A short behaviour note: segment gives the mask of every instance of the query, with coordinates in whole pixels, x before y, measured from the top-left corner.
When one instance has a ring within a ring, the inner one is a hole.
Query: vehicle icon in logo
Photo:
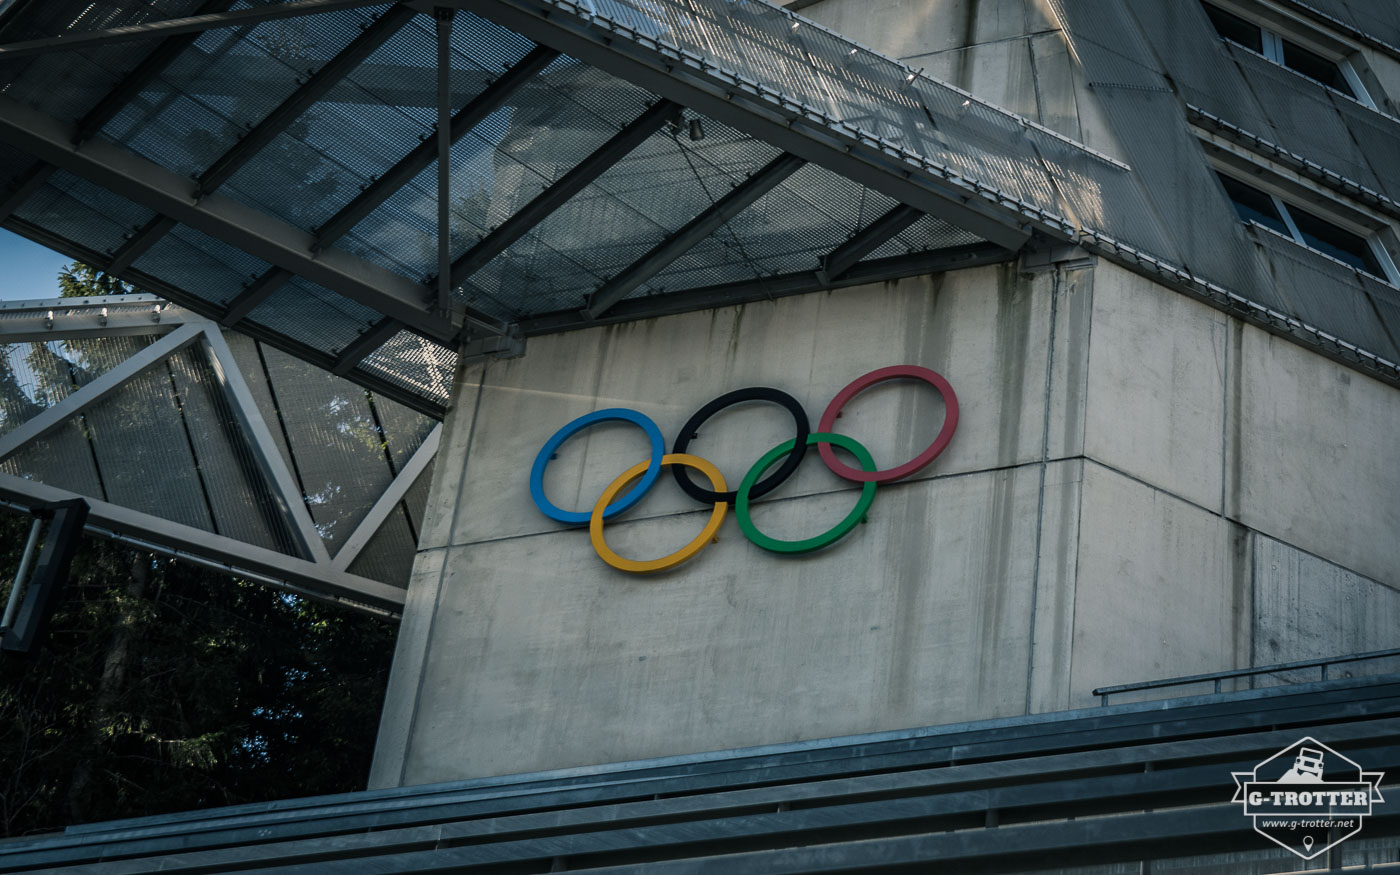
[[[1307,861],[1314,858],[1361,831],[1364,818],[1372,813],[1372,804],[1384,802],[1378,786],[1385,773],[1364,771],[1360,765],[1312,737],[1305,737],[1259,763],[1250,772],[1233,772],[1237,790],[1232,801],[1242,803],[1244,814],[1252,819],[1255,831]]]

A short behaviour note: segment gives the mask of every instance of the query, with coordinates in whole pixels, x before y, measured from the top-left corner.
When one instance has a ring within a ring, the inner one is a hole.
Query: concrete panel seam
[[[1029,614],[1025,696],[1025,712],[1030,713],[1032,707],[1036,636],[1036,617],[1038,602],[1044,519],[1044,502],[1049,450],[1049,432],[1051,420],[1054,358],[1058,301],[1063,285],[1063,267],[1057,263],[1053,272],[1050,307],[1050,316],[1047,347],[1047,361],[1043,407],[1042,443],[1039,475]]]

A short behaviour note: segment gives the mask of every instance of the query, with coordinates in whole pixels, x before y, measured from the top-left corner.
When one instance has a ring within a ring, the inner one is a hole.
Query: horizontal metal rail
[[[1099,697],[1101,705],[1108,705],[1108,695],[1119,693],[1188,685],[1210,681],[1214,681],[1214,692],[1221,692],[1221,681],[1228,679],[1312,668],[1321,668],[1321,680],[1328,680],[1328,667],[1333,665],[1391,657],[1400,657],[1400,647],[1354,654],[1281,663],[1255,667],[1184,676],[1097,688],[1092,691],[1093,695]]]

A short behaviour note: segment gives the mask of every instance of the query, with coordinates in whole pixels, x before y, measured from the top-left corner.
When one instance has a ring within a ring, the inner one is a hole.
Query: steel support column
[[[777,157],[657,246],[599,288],[590,298],[585,311],[591,319],[597,319],[632,291],[655,275],[800,168],[806,161],[793,155],[784,154]]]

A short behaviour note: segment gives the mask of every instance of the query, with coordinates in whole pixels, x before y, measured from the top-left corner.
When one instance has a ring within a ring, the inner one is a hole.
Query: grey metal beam
[[[432,461],[439,447],[443,427],[440,422],[433,429],[388,486],[338,551],[332,563],[333,567],[339,570],[347,570],[386,520],[391,512],[402,502],[410,489]]]
[[[197,193],[207,193],[219,187],[338,83],[410,21],[416,13],[407,6],[396,5],[386,11],[329,60],[199,176]]]
[[[200,339],[214,372],[218,384],[240,425],[240,430],[268,485],[272,488],[291,531],[303,550],[303,557],[319,564],[330,563],[329,552],[312,519],[301,489],[281,454],[233,355],[219,329],[211,327],[202,331]]]
[[[839,277],[872,251],[909,227],[925,214],[921,211],[901,203],[859,231],[850,239],[834,249],[823,258],[818,276],[827,281]]]
[[[411,20],[416,13],[406,6],[393,6],[361,32],[343,49],[325,63],[292,93],[208,167],[197,179],[195,197],[199,198],[221,186],[332,88]],[[167,217],[159,216],[150,221],[119,249],[108,269],[114,273],[129,266],[178,223]]]
[[[677,231],[603,285],[591,295],[585,311],[590,318],[597,319],[632,291],[662,270],[725,223],[741,212],[801,167],[807,161],[790,154],[782,154],[759,170]]]
[[[232,573],[250,572],[251,576],[289,584],[304,592],[321,597],[396,611],[402,610],[405,591],[389,585],[223,536],[9,474],[0,473],[0,499],[22,505],[80,497],[90,504],[88,528],[102,534],[104,529],[192,558],[219,563]]]
[[[172,62],[199,39],[200,32],[192,32],[169,37],[153,50],[124,77],[121,82],[88,111],[76,125],[75,142],[81,144],[101,129],[144,90],[149,87]],[[227,10],[235,0],[207,0],[196,11],[196,15],[216,14]]]
[[[429,137],[375,180],[317,230],[317,247],[326,247],[345,234],[436,160],[437,144]],[[499,109],[519,90],[559,56],[559,52],[546,47],[536,47],[482,91],[453,116],[450,127],[451,140],[455,143],[489,115]]]
[[[280,288],[293,275],[288,271],[277,266],[266,271],[249,285],[231,301],[219,321],[226,327],[232,327],[243,319]]]
[[[204,324],[209,321],[184,308],[169,304],[154,295],[133,294],[79,299],[54,299],[9,303],[0,307],[0,343],[17,343],[166,333],[183,324],[191,322]]]
[[[392,319],[386,317],[368,328],[339,352],[330,372],[343,377],[356,367],[359,362],[402,330],[403,326]]]
[[[521,319],[521,332],[527,337],[577,329],[593,325],[617,323],[847,287],[1014,260],[1017,253],[990,243],[970,245],[910,254],[859,263],[836,280],[823,280],[814,270],[620,301],[599,319],[592,319],[581,309],[541,314]]]
[[[384,0],[294,0],[282,4],[256,6],[246,9],[163,20],[100,30],[78,32],[0,45],[0,62],[46,53],[79,49],[119,42],[202,32],[211,29],[236,26],[382,4]]]
[[[3,196],[0,200],[0,221],[6,219],[46,183],[56,168],[49,164],[39,161],[32,165],[18,184]]]
[[[436,8],[434,13],[437,54],[436,86],[437,108],[436,160],[437,170],[437,281],[437,307],[444,312],[450,308],[452,287],[449,281],[451,261],[451,226],[450,222],[451,174],[451,156],[452,140],[450,130],[451,102],[450,79],[451,57],[451,32],[455,10],[448,8]]]
[[[122,244],[105,265],[105,270],[114,275],[127,269],[143,254],[162,237],[177,225],[175,221],[165,216],[156,216],[144,225]]]
[[[944,219],[987,240],[1018,250],[1030,237],[1030,219],[977,195],[970,187],[916,169],[904,157],[885,152],[878,143],[862,139],[857,130],[838,128],[824,119],[777,106],[760,97],[756,85],[732,84],[700,66],[664,55],[661,51],[623,33],[612,33],[603,20],[585,20],[547,3],[533,3],[528,0],[440,0],[441,5],[458,5],[540,43],[548,44],[578,59],[806,159],[907,204]]]
[[[312,255],[313,238],[307,232],[216,192],[196,202],[190,198],[188,180],[120,147],[95,139],[79,149],[72,146],[72,127],[9,98],[0,95],[0,138],[34,155],[43,156],[61,168],[262,259],[308,279],[399,321],[430,338],[451,345],[459,327],[427,310],[427,287],[341,250],[331,249]],[[473,320],[497,332],[505,331],[498,321]]]
[[[126,382],[162,362],[167,358],[198,339],[202,330],[201,325],[185,324],[147,346],[117,366],[97,377],[59,402],[41,412],[0,437],[0,461],[17,452],[26,444],[41,437],[103,398]]]
[[[537,225],[571,198],[590,184],[648,138],[682,107],[670,101],[662,100],[656,103],[498,226],[454,262],[451,267],[451,286],[458,286]]]

